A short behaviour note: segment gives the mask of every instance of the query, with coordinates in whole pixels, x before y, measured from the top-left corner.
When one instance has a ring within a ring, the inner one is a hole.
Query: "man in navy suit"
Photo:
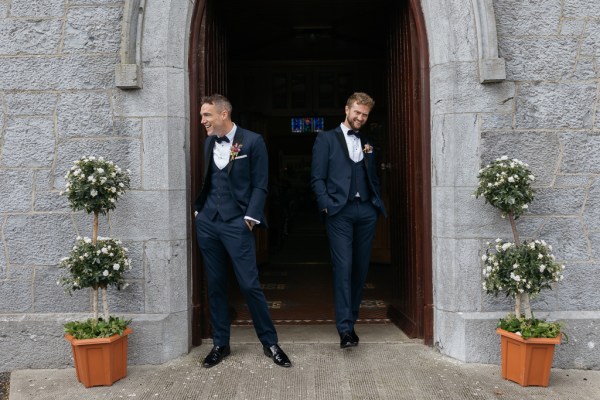
[[[360,134],[360,130],[365,124],[374,105],[373,99],[365,93],[358,92],[350,96],[345,107],[345,119],[336,129],[319,133],[314,143],[312,157],[311,183],[319,209],[323,214],[329,241],[334,280],[334,290],[336,325],[340,338],[340,347],[344,348],[358,345],[359,339],[354,328],[357,319],[370,260],[372,243],[379,213],[387,214],[381,198],[377,167],[371,142]]]
[[[203,366],[207,368],[213,367],[230,354],[230,324],[228,308],[228,257],[231,261],[238,283],[251,313],[256,333],[263,346],[264,354],[271,358],[278,366],[290,367],[291,363],[288,357],[278,345],[278,339],[259,280],[256,259],[255,241],[253,231],[254,227],[267,227],[263,212],[267,196],[268,174],[268,154],[262,136],[237,126],[231,119],[232,104],[222,95],[215,94],[201,99],[201,122],[209,135],[204,144],[204,178],[200,193],[195,203],[197,241],[203,257],[208,283],[208,295],[213,335],[213,348],[203,361]]]

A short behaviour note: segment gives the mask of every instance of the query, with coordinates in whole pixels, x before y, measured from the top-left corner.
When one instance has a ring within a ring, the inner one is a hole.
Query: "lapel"
[[[365,167],[366,170],[368,171],[369,169],[369,164],[366,159],[367,155],[363,150],[366,144],[368,144],[368,140],[362,137],[360,138],[361,146],[361,152],[363,152],[363,159]],[[369,175],[367,172],[367,176],[369,176]]]
[[[244,137],[242,129],[238,126],[236,130],[232,145],[232,146],[239,145],[241,146],[243,143],[243,139]],[[232,159],[231,161],[231,156],[229,156],[229,162],[227,166],[227,173],[229,174],[231,170],[234,163]],[[242,151],[243,147],[244,146],[240,147],[240,152]]]
[[[346,156],[349,161],[350,159],[350,154],[349,156],[348,146],[346,141],[345,136],[341,128],[338,125],[335,132],[336,136],[339,141]]]
[[[336,135],[345,153],[348,160],[352,161],[349,154],[348,147],[344,134],[339,125],[336,129]],[[361,143],[361,152],[364,148],[365,144],[368,144],[368,139],[361,137],[360,141]],[[365,166],[365,167],[368,171],[369,168],[369,164],[366,159],[367,153],[363,153],[363,158]]]
[[[204,178],[206,179],[209,170],[209,166],[212,161],[213,157],[213,152],[215,141],[215,136],[209,136],[207,139],[208,143],[205,148],[204,167]]]

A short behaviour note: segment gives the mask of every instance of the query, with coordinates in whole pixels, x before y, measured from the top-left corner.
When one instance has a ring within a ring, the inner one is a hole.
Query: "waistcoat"
[[[219,169],[213,160],[210,164],[210,169],[209,173],[210,185],[205,204],[202,210],[210,219],[214,219],[218,213],[225,222],[243,214],[243,212],[235,200],[229,188],[228,175],[228,168]]]
[[[352,169],[351,182],[349,194],[349,200],[353,200],[355,197],[357,192],[359,193],[361,201],[368,201],[371,197],[371,192],[367,176],[365,161],[364,159],[359,162],[352,162]]]

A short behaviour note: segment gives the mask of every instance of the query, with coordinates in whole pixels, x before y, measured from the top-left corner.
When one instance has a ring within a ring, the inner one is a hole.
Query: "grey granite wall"
[[[600,368],[599,336],[600,322],[600,296],[595,288],[600,287],[599,237],[598,233],[600,170],[597,109],[600,71],[598,63],[600,27],[600,7],[596,1],[566,0],[493,0],[497,28],[499,55],[506,63],[506,80],[496,83],[478,84],[476,62],[478,33],[475,29],[472,2],[467,0],[445,0],[442,7],[434,0],[422,1],[427,22],[431,57],[434,253],[435,341],[442,352],[465,361],[500,363],[499,339],[493,331],[496,321],[512,309],[512,302],[502,298],[491,298],[482,291],[479,259],[485,242],[497,238],[512,239],[510,225],[490,206],[470,196],[476,187],[478,170],[496,157],[507,155],[527,162],[535,175],[537,194],[528,214],[519,220],[518,229],[523,237],[544,239],[553,245],[557,258],[566,265],[565,280],[550,291],[544,293],[532,303],[537,316],[564,320],[571,341],[557,348],[554,366],[574,368]]]
[[[0,337],[1,371],[28,367],[39,368],[71,365],[70,348],[62,337],[62,324],[67,320],[87,317],[91,310],[91,299],[86,290],[69,297],[57,286],[58,260],[68,253],[77,235],[91,236],[91,217],[84,213],[72,213],[65,198],[60,196],[66,171],[81,155],[103,156],[132,172],[132,186],[112,213],[100,220],[100,234],[122,239],[130,250],[133,268],[127,279],[131,286],[120,292],[108,290],[112,313],[133,318],[134,333],[130,341],[130,359],[132,363],[160,363],[186,353],[189,348],[189,301],[187,179],[188,114],[185,75],[188,28],[193,2],[181,0],[150,2],[146,5],[143,38],[144,90],[125,91],[115,88],[114,73],[119,54],[124,3],[118,0],[0,0]]]

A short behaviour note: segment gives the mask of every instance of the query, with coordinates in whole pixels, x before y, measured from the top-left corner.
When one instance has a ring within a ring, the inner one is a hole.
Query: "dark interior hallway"
[[[386,17],[387,0],[379,0],[369,4],[355,0],[334,4],[315,0],[284,2],[270,0],[242,3],[226,0],[208,3],[207,18],[215,25],[207,25],[207,49],[213,58],[207,63],[207,71],[211,71],[208,85],[222,91],[233,102],[233,122],[263,135],[269,152],[269,194],[266,211],[269,229],[257,233],[257,255],[261,281],[273,318],[277,324],[333,324],[334,316],[332,271],[329,261],[329,248],[324,226],[317,211],[310,185],[312,146],[318,132],[335,128],[343,121],[346,99],[355,91],[365,91],[377,100],[363,133],[376,143],[381,164],[387,166],[388,148],[386,77],[386,59],[388,31],[385,26],[377,23]],[[364,294],[359,323],[387,323],[387,307],[391,302],[394,279],[391,262],[389,222],[382,218],[377,230],[371,266]],[[230,279],[231,314],[235,324],[251,324],[251,318],[234,279]],[[381,170],[384,203],[388,201],[387,171]],[[360,28],[346,23],[360,14]]]

